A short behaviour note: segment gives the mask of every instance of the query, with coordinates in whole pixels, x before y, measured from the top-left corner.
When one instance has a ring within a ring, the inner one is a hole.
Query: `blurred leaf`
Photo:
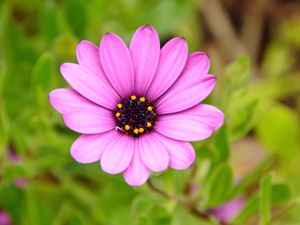
[[[218,131],[216,134],[216,139],[215,144],[219,154],[219,162],[222,162],[228,160],[230,156],[230,150],[228,137],[227,128],[225,124],[218,130]]]
[[[296,154],[295,148],[299,142],[300,133],[298,124],[299,124],[298,119],[292,110],[287,107],[283,105],[276,105],[270,109],[257,124],[256,128],[256,132],[258,136],[267,149],[269,149],[283,156],[287,156],[291,155]]]
[[[171,222],[171,217],[169,213],[168,213],[166,209],[160,206],[154,206],[151,210],[149,216],[149,217],[151,220],[151,224],[154,225],[169,225]]]
[[[72,29],[75,34],[80,38],[82,38],[83,35],[85,30],[86,24],[86,5],[87,3],[85,1],[81,0],[67,0],[66,5],[66,18]]]
[[[26,223],[28,223],[32,225],[42,225],[40,224],[47,225],[51,225],[51,222],[49,217],[48,212],[44,205],[42,203],[41,198],[40,200],[29,183],[26,187],[26,201],[27,205],[26,212]]]
[[[0,159],[1,159],[4,153],[6,148],[8,145],[8,129],[9,123],[5,110],[3,103],[4,103],[0,95]],[[1,95],[1,91],[0,93]]]
[[[45,36],[47,40],[50,44],[59,33],[59,28],[58,21],[57,17],[58,17],[55,6],[55,2],[52,0],[46,0],[42,9],[41,16],[41,29]]]
[[[271,213],[272,195],[272,190],[271,181],[272,179],[271,175],[266,175],[262,180],[260,185],[259,200],[260,221],[260,223],[262,225],[266,225],[270,224],[271,217]]]
[[[233,224],[245,224],[245,223],[250,217],[256,213],[259,200],[259,198],[257,194],[255,195],[249,199],[244,207],[241,211],[238,216],[236,216],[233,220]]]
[[[51,76],[53,72],[53,67],[54,61],[52,55],[48,52],[46,52],[42,54],[36,63],[33,69],[32,76],[32,84],[35,89],[42,90],[49,89],[51,78]]]
[[[262,74],[267,77],[270,78],[274,79],[281,76],[285,76],[288,72],[293,63],[293,58],[291,52],[287,48],[277,41],[277,42],[272,43],[267,49],[265,57],[263,61],[262,70]]]
[[[272,204],[279,204],[288,202],[291,198],[291,193],[289,185],[284,183],[280,183],[272,185],[272,189],[271,194],[272,192]]]
[[[0,185],[0,208],[4,209],[9,212],[12,217],[13,217],[13,221],[17,224],[21,224],[20,220],[21,220],[23,214],[25,209],[24,205],[25,201],[24,202],[25,197],[23,192],[17,187],[14,184],[5,182],[1,182]]]
[[[229,199],[231,197],[234,185],[233,174],[232,170],[231,169],[228,164],[223,164],[214,171],[209,179],[209,182],[207,187],[208,199],[208,206],[212,208],[217,206]]]
[[[228,66],[225,69],[223,73],[220,77],[220,81],[221,89],[223,89],[223,94],[222,96],[223,100],[223,104],[229,104],[231,99],[233,95],[240,92],[246,88],[244,87],[248,87],[251,76],[251,67],[250,60],[249,56],[244,55],[239,58],[239,59]],[[226,105],[224,106],[227,107]]]

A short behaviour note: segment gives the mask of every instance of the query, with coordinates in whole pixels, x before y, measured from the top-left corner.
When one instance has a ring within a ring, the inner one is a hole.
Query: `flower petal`
[[[172,114],[162,115],[157,122],[155,126],[155,130],[161,134],[168,137],[178,140],[185,141],[195,141],[202,140],[207,138],[217,129],[223,124],[224,120],[224,116],[222,112],[216,108],[212,106],[204,104],[200,104],[196,106],[187,110]]]
[[[199,76],[207,74],[209,70],[210,66],[210,61],[209,57],[206,53],[202,52],[193,52],[195,53],[191,53],[188,57],[186,65],[181,75],[177,81],[175,82],[184,82],[195,77],[199,77]]]
[[[100,46],[100,60],[104,71],[108,79],[117,92],[124,98],[129,97],[133,93],[134,87],[134,74],[132,62],[129,50],[124,42],[121,38],[114,34],[109,33],[104,35],[101,41]]]
[[[147,92],[148,98],[151,100],[155,100],[165,92],[177,79],[185,66],[188,54],[188,49],[186,41],[182,38],[174,38],[166,43],[163,47],[161,51],[159,63],[158,68],[155,75],[150,87]]]
[[[135,33],[131,41],[130,47],[130,51],[132,59],[135,75],[135,93],[140,96],[144,96],[146,91],[150,85],[152,81],[156,71],[158,65],[160,53],[160,43],[158,35],[155,29],[148,25],[146,25],[139,28]]]
[[[145,166],[140,156],[139,146],[138,141],[138,139],[134,140],[135,143],[133,157],[131,162],[129,166],[124,173],[124,178],[127,183],[132,186],[139,186],[145,183],[145,182],[148,178],[150,174],[150,170]]]
[[[196,105],[207,97],[213,89],[215,85],[216,81],[215,76],[209,75],[203,75],[205,76],[195,77],[185,81],[184,83],[180,82],[176,82],[174,86],[167,91],[157,102],[157,112],[160,114],[164,114],[177,112],[182,111]]]
[[[87,99],[78,94],[76,91],[64,88],[59,88],[61,89],[56,89],[50,92],[49,96],[49,100],[52,106],[59,112],[63,114],[76,111],[90,111],[97,110],[100,106],[95,104]]]
[[[169,158],[168,153],[166,149],[163,144],[154,138],[152,134],[147,134],[139,138],[139,147],[140,155],[144,163],[151,171],[160,172],[164,171],[168,166],[169,162]]]
[[[134,146],[134,142],[132,137],[126,135],[122,135],[121,137],[110,143],[104,151],[104,152],[101,159],[101,167],[106,173],[113,174],[117,174],[122,172],[127,169],[131,161],[133,156]]]
[[[78,43],[76,50],[76,53],[79,64],[80,65],[87,69],[91,72],[99,77],[103,82],[108,83],[108,81],[102,68],[100,60],[99,52],[99,48],[94,44],[88,41],[84,40],[83,40]]]
[[[115,121],[113,117],[113,113],[109,110],[100,107],[96,110],[87,112],[88,111],[83,111],[81,112],[77,111],[64,114],[63,115],[63,119],[66,126],[75,131],[80,133],[87,134],[94,134],[103,132],[108,131],[115,128]]]
[[[89,135],[85,135],[87,134],[82,135],[72,144],[71,151],[71,155],[73,159],[80,163],[92,163],[98,161],[101,157],[103,152],[107,145],[120,136],[119,132],[113,130],[104,133]]]
[[[78,92],[82,95],[95,103],[107,108],[111,109],[115,109],[116,105],[120,101],[120,97],[118,95],[111,86],[102,81],[98,76],[92,73],[83,67],[79,65],[71,63],[63,63],[60,68],[62,74],[66,81]]]
[[[177,141],[174,140],[161,135],[159,133],[155,133],[155,138],[156,138],[165,146],[168,151],[170,160],[169,165],[171,168],[179,170],[183,170],[191,166],[195,160],[195,151],[193,147],[189,142]]]

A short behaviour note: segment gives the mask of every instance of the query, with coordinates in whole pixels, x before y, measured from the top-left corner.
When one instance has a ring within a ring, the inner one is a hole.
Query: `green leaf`
[[[252,196],[250,200],[248,200],[246,204],[239,214],[240,215],[236,216],[232,222],[232,224],[245,224],[246,221],[257,212],[257,208],[259,200],[259,198],[257,194],[253,196]]]
[[[81,38],[84,33],[86,25],[86,3],[82,0],[67,0],[66,5],[66,18],[72,29],[75,34],[80,38]]]
[[[165,208],[156,205],[156,206],[153,207],[150,212],[151,224],[154,225],[169,225],[171,222],[171,217],[170,215]]]
[[[219,162],[222,162],[228,160],[230,156],[230,150],[228,136],[227,129],[226,125],[223,125],[218,131],[216,134],[216,140],[215,144],[219,154]]]
[[[51,76],[53,72],[54,60],[52,56],[49,52],[46,52],[42,54],[36,63],[33,69],[32,76],[32,85],[37,89],[45,89],[49,88],[51,79]]]
[[[287,184],[283,183],[280,183],[272,185],[272,192],[271,190],[272,196],[272,204],[276,205],[288,202],[291,198],[291,193],[290,186]]]
[[[271,185],[272,177],[271,175],[266,175],[262,180],[261,185],[260,183],[259,202],[260,222],[261,225],[266,225],[270,224],[271,217],[271,213],[272,193],[272,189]]]
[[[208,197],[208,203],[207,203],[209,207],[215,207],[229,199],[231,197],[234,185],[233,174],[232,170],[229,165],[225,164],[224,164],[219,167],[213,172],[207,187]]]
[[[299,142],[300,133],[298,123],[299,125],[298,119],[295,113],[290,109],[286,106],[282,105],[276,105],[268,111],[261,119],[258,123],[256,127],[256,132],[258,136],[261,140],[264,145],[267,149],[271,150],[284,157],[287,157],[291,155],[298,154],[298,151],[296,151],[297,146]]]
[[[46,0],[48,1],[45,1],[44,6],[42,9],[41,18],[41,29],[45,36],[48,42],[52,42],[57,35],[59,34],[58,17],[56,10],[54,1],[50,0]]]

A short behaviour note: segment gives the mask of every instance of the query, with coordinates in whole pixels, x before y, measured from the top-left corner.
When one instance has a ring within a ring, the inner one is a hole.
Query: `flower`
[[[195,153],[190,141],[196,141],[208,138],[211,134],[223,124],[224,117],[222,112],[213,106],[198,103],[208,96],[213,89],[216,82],[215,76],[208,74],[210,63],[207,53],[197,52],[189,54],[187,44],[184,38],[178,37],[171,39],[161,49],[158,35],[155,29],[149,25],[144,25],[136,31],[128,48],[122,39],[113,33],[107,33],[102,37],[99,48],[90,42],[82,40],[78,45],[76,51],[78,64],[70,63],[61,64],[60,70],[64,78],[73,89],[64,88],[53,90],[49,95],[50,102],[55,109],[63,115],[63,120],[67,127],[82,134],[73,144],[71,148],[71,156],[80,163],[91,163],[100,160],[101,167],[107,174],[117,174],[123,172],[126,182],[133,186],[142,185],[148,178],[151,171],[162,172],[169,167],[180,170],[188,168],[194,162]]]
[[[0,225],[10,225],[12,224],[11,219],[9,215],[9,214],[4,211],[0,210]]]
[[[240,213],[245,204],[245,202],[244,198],[237,198],[225,203],[217,208],[211,209],[209,210],[209,214],[210,214],[217,218],[221,221],[225,223],[229,222],[231,220]]]

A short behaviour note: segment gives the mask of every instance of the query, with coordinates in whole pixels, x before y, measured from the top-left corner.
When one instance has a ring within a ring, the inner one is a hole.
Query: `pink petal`
[[[178,140],[185,141],[195,141],[202,140],[207,138],[217,129],[223,124],[224,120],[224,116],[222,112],[216,108],[212,106],[203,104],[199,104],[199,105],[184,111],[177,113],[164,115],[160,116],[160,117],[155,126],[155,130],[161,134],[168,137]]]
[[[160,50],[160,43],[158,35],[155,29],[148,25],[146,25],[139,28],[135,33],[131,41],[130,47],[130,51],[134,68],[135,74],[135,93],[140,96],[144,96],[146,91],[151,83],[155,74],[159,60]]]
[[[148,178],[150,174],[150,170],[145,166],[141,159],[140,154],[138,143],[138,139],[137,139],[133,142],[135,142],[133,157],[131,162],[129,166],[124,173],[124,178],[127,183],[132,186],[139,186],[145,183],[145,182]]]
[[[192,165],[195,159],[195,152],[193,146],[188,142],[177,141],[166,137],[161,135],[157,133],[155,133],[155,137],[165,146],[168,151],[170,160],[169,165],[170,167],[175,169],[180,170],[186,169]]]
[[[113,130],[107,132],[98,134],[90,135],[81,135],[73,144],[71,148],[71,154],[74,160],[75,160],[80,163],[92,163],[98,161],[101,157],[104,150],[111,142],[120,136],[119,132]]]
[[[88,111],[84,111],[80,112],[78,111],[72,112],[65,114],[63,114],[63,119],[66,126],[75,131],[80,133],[87,134],[94,134],[103,132],[108,131],[112,129],[116,126],[116,123],[113,117],[113,113],[109,110],[99,107],[98,110],[86,112]]]
[[[176,83],[180,81],[180,82],[184,82],[195,77],[199,77],[208,73],[210,66],[210,60],[207,54],[203,52],[193,52],[195,53],[191,53],[188,57],[186,65],[182,73],[182,74],[176,82]]]
[[[56,89],[50,92],[49,96],[49,100],[52,106],[59,112],[64,114],[67,113],[77,111],[90,111],[97,110],[100,106],[95,104],[87,99],[78,94],[76,91],[64,88],[59,88],[61,89]]]
[[[134,89],[134,74],[132,62],[130,54],[128,49],[126,45],[122,39],[116,35],[111,33],[109,33],[104,35],[101,41],[100,46],[100,58],[103,69],[108,79],[118,93],[124,98],[126,98],[132,94]]]
[[[148,97],[151,100],[155,100],[165,92],[166,92],[171,85],[176,81],[183,69],[186,63],[188,53],[188,49],[186,41],[182,38],[174,38],[165,44],[161,51],[159,63],[157,71],[153,80],[147,92]]]
[[[213,89],[215,85],[216,81],[215,76],[209,75],[205,75],[203,76],[197,76],[183,82],[176,82],[173,87],[168,90],[157,102],[157,112],[160,114],[164,114],[177,112],[182,111],[196,105],[207,97]]]
[[[79,65],[71,63],[63,63],[60,68],[62,74],[66,81],[78,92],[82,95],[95,103],[107,108],[111,109],[115,109],[116,105],[120,101],[120,97],[118,95],[111,86],[102,81],[98,76],[92,73],[83,67]]]
[[[84,40],[79,42],[76,49],[76,53],[79,64],[80,65],[99,77],[103,82],[108,83],[108,81],[101,66],[100,58],[99,53],[99,48],[94,44],[88,41]]]
[[[166,149],[162,143],[155,139],[152,134],[146,134],[148,135],[143,135],[139,140],[139,145],[140,155],[144,163],[151,171],[160,172],[164,171],[168,166],[169,162],[169,158],[168,153]]]
[[[117,174],[122,172],[127,169],[131,161],[133,156],[134,146],[134,141],[132,137],[126,135],[122,135],[121,137],[110,143],[104,151],[104,152],[101,159],[101,166],[104,171],[110,174]]]

